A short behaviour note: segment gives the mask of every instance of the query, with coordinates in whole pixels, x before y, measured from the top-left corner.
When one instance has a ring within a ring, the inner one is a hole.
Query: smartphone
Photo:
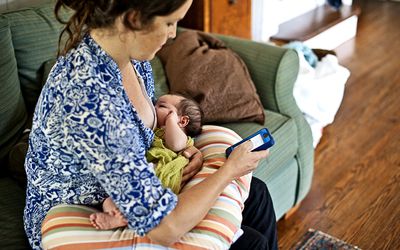
[[[275,144],[275,142],[272,136],[269,132],[267,128],[262,128],[264,129],[261,129],[255,133],[247,137],[241,141],[227,148],[225,153],[227,158],[234,149],[235,148],[241,144],[250,140],[253,144],[253,149],[252,147],[251,151],[256,151],[265,150],[269,148]]]

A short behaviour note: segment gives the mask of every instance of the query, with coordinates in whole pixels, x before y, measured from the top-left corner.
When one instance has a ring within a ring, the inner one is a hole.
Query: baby
[[[157,119],[157,125],[153,142],[151,147],[146,154],[147,160],[152,163],[156,164],[155,171],[164,187],[171,188],[174,193],[178,194],[180,190],[183,168],[188,164],[189,160],[179,153],[188,147],[193,145],[193,137],[201,133],[202,125],[203,113],[198,103],[192,99],[179,94],[168,94],[160,97],[157,101],[155,107]],[[126,226],[127,222],[110,197],[107,197],[102,204],[103,212],[94,213],[90,215],[90,220],[94,227],[98,229],[111,229]]]

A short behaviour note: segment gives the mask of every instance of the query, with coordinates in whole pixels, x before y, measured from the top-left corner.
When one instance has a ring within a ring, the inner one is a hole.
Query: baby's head
[[[189,136],[196,136],[201,133],[202,129],[203,121],[203,113],[201,109],[199,104],[189,96],[177,93],[173,93],[160,96],[157,101],[156,106],[158,125],[160,127],[165,125],[166,118],[171,111],[175,111],[179,118],[179,125],[184,129],[185,133]]]

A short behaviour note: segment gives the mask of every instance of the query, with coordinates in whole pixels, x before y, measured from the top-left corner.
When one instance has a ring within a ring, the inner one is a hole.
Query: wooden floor
[[[341,64],[351,70],[351,76],[347,83],[344,100],[333,124],[326,128],[322,139],[316,150],[314,177],[311,191],[301,205],[300,209],[287,220],[279,220],[278,226],[279,245],[281,249],[288,249],[296,243],[309,228],[317,229],[342,239],[363,249],[400,249],[400,2],[369,0],[370,1],[355,1],[360,3],[362,10],[356,38],[342,45],[336,50]]]

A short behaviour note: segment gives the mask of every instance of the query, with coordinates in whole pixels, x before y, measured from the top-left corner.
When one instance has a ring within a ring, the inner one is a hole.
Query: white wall
[[[324,4],[325,0],[256,0],[252,0],[252,36],[253,40],[262,41],[268,41],[269,37],[277,33],[280,24],[309,11],[320,5]]]
[[[258,0],[252,0],[252,36],[253,40],[262,41],[268,41],[269,37],[277,33],[279,28],[280,24],[303,14],[321,5],[325,4],[326,0]],[[351,5],[353,0],[343,0],[343,4]]]
[[[39,5],[43,3],[55,1],[53,0],[0,0],[0,12],[2,12],[10,10],[14,10],[26,7],[30,7]]]

